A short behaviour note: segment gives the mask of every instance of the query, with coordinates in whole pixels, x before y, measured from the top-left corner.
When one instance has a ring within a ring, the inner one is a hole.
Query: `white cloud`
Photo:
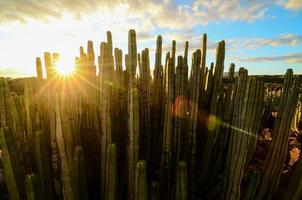
[[[227,41],[233,49],[254,49],[259,48],[265,46],[297,46],[302,44],[302,35],[298,35],[289,33],[287,34],[283,34],[276,37],[270,38],[241,38],[231,39]]]
[[[275,56],[267,56],[255,57],[243,58],[239,59],[239,61],[246,62],[264,62],[283,61],[288,63],[295,64],[302,63],[302,58],[301,60],[302,54],[302,53],[292,53],[288,54]]]
[[[202,25],[210,22],[231,21],[253,21],[264,17],[266,10],[274,1],[270,0],[266,1],[254,1],[230,0],[226,1],[222,0],[197,0],[190,4],[177,4],[173,1],[143,0],[113,0],[109,1],[103,0],[89,0],[85,1],[77,0],[12,0],[8,1],[0,1],[0,23],[16,21],[26,22],[33,19],[40,20],[48,20],[54,18],[61,18],[64,14],[69,13],[74,15],[78,19],[97,13],[106,12],[110,12],[113,10],[118,10],[123,13],[127,13],[125,18],[133,23],[144,24],[149,24],[149,26],[153,26],[177,29],[191,28],[197,25]]]

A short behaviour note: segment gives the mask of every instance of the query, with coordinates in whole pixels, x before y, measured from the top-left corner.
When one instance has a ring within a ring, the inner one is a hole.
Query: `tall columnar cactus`
[[[118,199],[117,192],[118,179],[117,174],[117,155],[116,145],[114,144],[110,144],[107,151],[106,168],[106,177],[105,196],[105,200],[116,200]]]
[[[59,97],[58,94],[55,98],[55,103],[54,107],[55,111],[55,139],[58,149],[61,162],[61,164],[60,162],[62,186],[63,190],[64,198],[68,199],[74,199],[72,187],[71,182],[71,167],[68,163],[67,153],[66,146],[64,138],[64,134],[62,126],[62,122],[60,104]]]
[[[37,57],[36,60],[36,66],[37,78],[40,80],[44,79],[43,78],[43,74],[41,61],[40,57]]]
[[[128,198],[129,200],[133,200],[134,199],[135,183],[135,166],[138,161],[139,157],[139,136],[140,132],[139,121],[139,93],[137,89],[133,88],[131,91],[130,100],[128,124],[129,134],[128,155]]]
[[[260,124],[260,119],[263,108],[262,102],[264,98],[264,89],[262,81],[255,77],[247,77],[247,70],[241,68],[239,72],[239,79],[237,85],[234,102],[234,115],[231,124],[225,124],[233,130],[230,133],[230,144],[228,150],[227,162],[226,166],[224,188],[224,195],[221,199],[240,199],[240,186],[244,170],[251,156],[254,152],[254,147],[257,140],[258,131]],[[238,149],[242,149],[239,152]]]
[[[156,43],[155,62],[153,77],[150,76],[149,50],[144,48],[141,54],[137,54],[136,33],[130,29],[128,37],[128,52],[125,56],[126,70],[123,71],[122,52],[119,48],[113,49],[111,32],[107,32],[107,41],[102,43],[98,60],[99,74],[96,75],[94,50],[92,41],[87,42],[87,52],[81,47],[79,56],[76,60],[76,74],[60,82],[55,70],[59,54],[44,53],[47,80],[43,80],[41,59],[36,58],[37,77],[14,80],[0,78],[0,145],[7,187],[11,199],[63,199],[153,199],[198,199],[204,197],[211,199],[267,199],[275,195],[287,148],[289,127],[294,128],[301,117],[301,108],[297,108],[299,85],[295,82],[291,71],[288,71],[283,91],[276,83],[265,84],[267,89],[265,99],[263,93],[264,81],[280,81],[280,77],[270,77],[248,76],[245,69],[239,69],[239,77],[235,77],[235,65],[231,63],[227,77],[223,75],[225,50],[225,45],[223,41],[218,44],[215,66],[206,67],[206,45],[207,37],[203,34],[201,50],[193,52],[190,76],[188,76],[188,64],[189,42],[185,43],[184,51],[181,56],[177,56],[176,41],[172,41],[172,50],[166,54],[164,68],[162,62],[162,37],[158,36]],[[259,173],[255,171],[250,177],[251,159],[259,161],[254,155],[259,130],[265,127],[272,111],[277,108],[278,112],[267,157]],[[301,162],[298,162],[285,195],[285,199],[301,199]],[[268,103],[263,110],[263,98]],[[295,120],[291,120],[296,110]],[[139,65],[139,76],[136,70]]]
[[[260,175],[259,171],[253,171],[249,181],[248,188],[245,194],[244,195],[243,199],[246,200],[253,200],[255,197],[256,191],[260,181]]]
[[[101,128],[102,132],[101,139],[101,172],[103,177],[106,177],[106,158],[108,146],[112,143],[113,138],[112,131],[112,127],[111,108],[112,104],[110,96],[112,89],[112,84],[113,64],[111,59],[112,55],[110,52],[110,44],[103,42],[102,41],[101,46],[100,67],[101,71],[100,89],[100,104]],[[102,179],[102,192],[104,196],[105,189],[105,179]]]
[[[128,51],[127,58],[128,64],[126,63],[127,70],[129,81],[129,91],[133,88],[135,84],[135,80],[137,64],[137,49],[136,38],[136,34],[135,30],[131,29],[128,34]]]
[[[88,41],[87,46],[87,55],[86,59],[87,59],[86,63],[86,67],[87,69],[85,70],[87,74],[85,78],[87,83],[86,83],[88,94],[88,98],[90,109],[94,110],[99,107],[98,106],[97,96],[98,90],[97,91],[98,88],[96,84],[96,73],[95,56],[94,52],[93,43],[92,41]]]
[[[40,185],[43,198],[44,199],[49,200],[53,199],[52,175],[51,172],[51,162],[50,162],[48,150],[46,140],[45,142],[45,137],[41,131],[36,131],[34,134],[34,152],[36,173],[38,176],[40,181],[39,185]],[[31,179],[35,177],[33,177],[28,177],[32,182],[33,180]]]
[[[27,200],[35,200],[44,199],[46,195],[45,194],[42,189],[40,184],[39,177],[35,174],[29,174],[31,175],[27,175],[25,179],[25,187]]]
[[[147,166],[146,161],[142,160],[139,160],[136,166],[135,183],[135,196],[134,200],[148,200],[148,192],[147,175]]]
[[[221,112],[218,112],[219,105],[222,105],[218,102],[219,98],[221,100],[218,95],[222,94],[222,82],[224,65],[225,51],[225,42],[221,41],[218,45],[216,52],[216,60],[215,71],[213,76],[213,80],[209,79],[208,86],[211,85],[210,90],[212,87],[212,91],[209,91],[211,95],[209,108],[210,106],[210,115],[208,121],[207,127],[208,129],[208,133],[205,146],[204,149],[201,163],[203,168],[202,173],[202,178],[204,179],[208,173],[208,171],[210,168],[210,164],[212,156],[213,148],[215,146],[215,142],[217,142],[217,139],[219,131],[217,131],[219,124],[217,123],[219,118],[222,114]],[[212,65],[211,68],[212,70]]]
[[[160,162],[160,155],[159,157],[161,147],[161,143],[158,138],[162,138],[163,126],[163,115],[162,115],[164,108],[164,103],[162,99],[164,91],[163,78],[162,53],[162,37],[158,35],[156,43],[155,62],[154,71],[153,86],[151,92],[151,105],[150,112],[151,110],[150,117],[151,123],[150,123],[152,135],[151,133],[150,138],[150,162],[155,164],[149,165],[148,169],[148,173],[150,177],[155,178],[158,176],[156,173],[157,168]]]
[[[188,198],[188,193],[187,176],[187,167],[185,162],[181,161],[178,164],[177,175],[176,182],[175,199],[176,200],[187,200]]]
[[[274,124],[273,131],[273,139],[269,149],[268,155],[267,155],[264,163],[263,172],[262,170],[263,175],[257,192],[256,199],[260,200],[267,197],[266,194],[271,194],[275,192],[277,188],[283,164],[287,151],[288,135],[293,118],[295,109],[297,105],[299,92],[299,80],[294,78],[292,69],[288,69],[284,81],[284,90],[281,96],[281,100],[278,109],[278,116]]]
[[[174,119],[173,122],[174,122],[173,127],[173,151],[172,156],[173,156],[172,160],[174,160],[175,164],[172,164],[175,166],[177,162],[181,159],[184,159],[185,141],[187,134],[186,135],[186,130],[187,130],[185,126],[187,115],[188,110],[187,97],[187,87],[186,89],[187,83],[187,73],[187,69],[182,56],[178,56],[178,60],[176,69],[175,80],[175,91],[174,95],[173,114]]]
[[[207,35],[205,34],[203,34],[202,41],[202,47],[201,51],[202,49],[201,56],[201,67],[200,65],[201,80],[200,88],[201,92],[200,90],[201,95],[204,95],[205,93],[206,76],[206,60],[207,44]]]
[[[22,116],[20,119],[20,115],[24,114],[17,109],[14,99],[10,90],[8,82],[2,77],[0,77],[0,127],[7,127],[11,132],[12,136],[15,146],[16,152],[18,152],[17,156],[19,161],[22,165],[22,169],[25,173],[32,171],[32,165],[31,160],[32,162],[32,151],[29,155],[28,147],[26,144],[26,140],[24,136],[25,131],[24,126],[22,128]],[[27,117],[23,115],[24,119]]]
[[[169,198],[170,192],[171,170],[171,165],[172,147],[171,143],[172,143],[173,120],[173,111],[174,89],[174,73],[173,58],[169,58],[169,59],[166,66],[165,73],[165,87],[166,95],[165,104],[166,102],[165,109],[165,117],[164,122],[163,141],[162,151],[161,172],[161,179],[160,186],[161,190],[166,191],[166,193],[160,193],[165,196],[161,197],[165,199]]]
[[[49,52],[45,52],[44,55],[45,66],[46,72],[46,76],[48,80],[51,80],[53,77],[53,67],[51,58],[51,54]]]
[[[127,166],[126,168],[127,157],[126,159],[127,151],[126,152],[127,145],[127,141],[126,139],[128,134],[127,129],[127,119],[128,121],[127,110],[127,84],[125,84],[126,78],[125,74],[123,70],[122,62],[122,58],[123,58],[121,49],[115,48],[114,54],[115,60],[116,87],[113,87],[116,89],[115,104],[114,112],[115,114],[115,123],[119,128],[114,130],[115,138],[114,140],[116,144],[117,158],[118,161],[117,166],[117,176],[119,177],[118,186],[118,195],[123,195],[124,184],[126,186]]]
[[[288,185],[287,190],[284,195],[284,200],[298,200],[302,198],[302,178],[301,180],[302,174],[302,159],[299,159],[299,160],[290,179],[290,181]]]
[[[158,200],[160,199],[159,190],[159,186],[158,182],[152,181],[150,184],[149,195],[149,199],[152,200]]]
[[[148,48],[147,48],[142,51],[141,65],[140,76],[140,131],[140,159],[144,160],[149,161],[150,153],[150,136],[151,138],[150,131],[150,74],[149,52]]]
[[[59,98],[60,110],[61,118],[62,130],[65,147],[66,157],[69,168],[71,168],[72,164],[73,156],[74,152],[74,148],[75,138],[76,137],[72,131],[72,129],[68,114],[68,107],[71,102],[69,102],[68,97],[67,99],[65,95],[61,95]]]
[[[35,124],[34,122],[36,113],[35,104],[35,99],[33,99],[33,96],[35,92],[33,89],[33,85],[32,84],[31,79],[25,79],[24,82],[24,100],[26,115],[26,137],[29,148],[32,153],[33,135],[33,133],[35,128]]]
[[[23,187],[24,179],[25,175],[18,157],[18,151],[17,151],[15,142],[13,136],[8,127],[0,127],[0,145],[2,152],[2,157],[1,159],[4,167],[5,173],[5,179],[10,199],[16,200],[23,199],[21,198],[25,196],[24,185]]]
[[[197,140],[196,140],[198,124],[199,100],[200,96],[200,90],[201,76],[200,72],[201,56],[201,52],[200,50],[196,50],[193,54],[192,60],[192,64],[190,82],[189,106],[188,132],[189,132],[187,140],[188,140],[188,145],[189,149],[188,156],[187,161],[188,159],[189,166],[188,166],[190,170],[189,179],[191,184],[189,186],[189,190],[193,192],[194,188],[194,182],[193,184],[194,176],[194,171],[196,162],[196,158]]]
[[[213,88],[213,84],[214,70],[214,63],[212,62],[208,71],[207,79],[206,84],[206,94],[209,100],[212,98],[210,98],[212,93]]]
[[[74,152],[73,164],[72,173],[72,183],[74,194],[74,198],[77,200],[88,200],[87,183],[87,179],[85,169],[85,161],[84,154],[83,150],[81,146],[76,146]]]

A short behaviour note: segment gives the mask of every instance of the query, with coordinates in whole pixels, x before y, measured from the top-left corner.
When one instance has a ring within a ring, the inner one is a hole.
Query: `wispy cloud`
[[[298,35],[289,33],[287,34],[283,34],[276,37],[270,38],[241,38],[231,39],[226,42],[229,43],[232,48],[238,49],[242,48],[247,49],[252,49],[259,48],[265,46],[297,46],[302,44],[302,35]]]
[[[176,2],[168,0],[163,1],[153,0],[113,0],[109,1],[101,0],[91,0],[87,1],[77,0],[12,0],[8,1],[0,1],[0,23],[15,21],[26,22],[33,19],[40,20],[46,20],[54,18],[61,18],[65,12],[72,14],[78,19],[97,12],[103,12],[107,10],[112,10],[122,6],[124,10],[128,13],[127,19],[134,23],[142,24],[151,23],[159,27],[166,27],[176,29],[188,28],[213,22],[230,21],[253,21],[264,17],[267,9],[271,5],[276,2],[274,0],[262,1],[252,1],[232,0],[228,1],[220,0],[197,0],[190,4],[177,4]]]
[[[269,56],[255,57],[245,58],[239,59],[239,61],[246,62],[267,62],[282,61],[293,64],[297,64],[302,63],[302,53],[290,53],[290,54],[275,56]]]

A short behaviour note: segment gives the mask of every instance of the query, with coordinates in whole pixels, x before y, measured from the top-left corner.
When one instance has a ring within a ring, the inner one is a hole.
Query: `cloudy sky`
[[[72,65],[75,56],[77,56],[81,45],[86,46],[88,39],[93,41],[96,54],[99,54],[99,43],[105,39],[107,29],[112,32],[114,46],[122,49],[125,54],[127,50],[127,33],[130,28],[134,28],[137,32],[138,46],[139,51],[146,47],[150,49],[153,64],[156,36],[162,34],[165,52],[170,50],[170,44],[173,39],[177,41],[177,48],[178,54],[182,54],[185,40],[189,41],[191,51],[201,47],[201,34],[208,33],[208,52],[207,63],[214,61],[216,43],[221,40],[226,40],[226,68],[233,61],[237,67],[246,67],[250,74],[283,74],[288,67],[293,68],[295,73],[302,73],[302,0],[190,0],[186,1],[176,0],[129,0],[88,0],[84,1],[78,0],[0,0],[0,76],[28,76],[35,75],[35,57],[42,56],[45,51],[60,53],[61,61],[64,65]]]

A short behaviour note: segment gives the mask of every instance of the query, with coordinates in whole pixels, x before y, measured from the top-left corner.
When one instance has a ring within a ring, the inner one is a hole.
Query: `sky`
[[[86,47],[88,39],[93,41],[95,53],[99,56],[100,43],[106,40],[106,31],[112,31],[113,46],[123,49],[123,54],[127,54],[127,38],[128,30],[132,28],[136,30],[137,37],[138,53],[147,47],[150,51],[151,68],[154,64],[154,53],[157,35],[163,35],[163,53],[170,51],[172,40],[176,40],[178,56],[183,54],[185,41],[189,41],[189,47],[190,53],[201,47],[201,37],[204,32],[208,37],[207,65],[215,61],[216,47],[219,41],[226,40],[226,50],[225,69],[228,69],[229,63],[235,63],[237,70],[241,67],[247,68],[250,74],[284,74],[287,68],[293,68],[295,74],[302,74],[302,0],[190,0],[186,1],[176,0],[129,0],[88,0],[84,1],[78,0],[0,0],[0,76],[18,77],[25,76],[35,76],[35,58],[39,56],[43,58],[44,52],[59,52],[62,66],[72,66],[74,59],[78,54],[80,45]]]

